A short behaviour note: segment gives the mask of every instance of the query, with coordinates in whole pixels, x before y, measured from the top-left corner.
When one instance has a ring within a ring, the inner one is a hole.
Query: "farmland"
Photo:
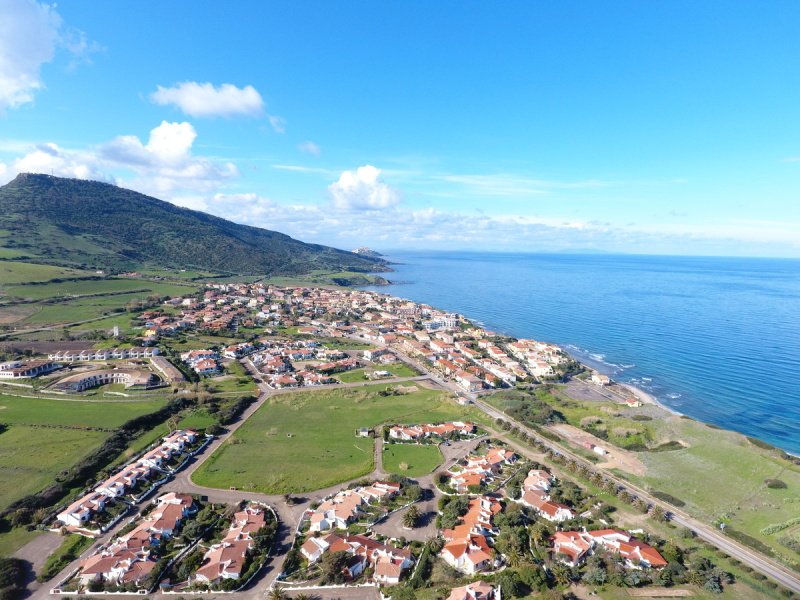
[[[49,265],[12,261],[2,261],[0,264],[0,282],[2,282],[3,287],[15,284],[31,282],[38,282],[47,281],[56,278],[60,278],[77,277],[90,275],[90,272],[69,268]]]
[[[201,485],[224,488],[232,486],[242,489],[272,493],[294,493],[318,489],[368,474],[373,468],[374,440],[367,438],[356,438],[353,431],[360,427],[373,427],[387,421],[419,422],[455,419],[464,416],[464,410],[448,399],[446,394],[422,388],[415,392],[403,395],[380,396],[385,384],[360,388],[340,389],[275,395],[263,406],[213,455],[194,474],[194,481]]]

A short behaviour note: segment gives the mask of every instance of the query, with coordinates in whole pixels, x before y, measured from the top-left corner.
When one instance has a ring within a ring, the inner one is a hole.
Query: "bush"
[[[683,507],[686,505],[685,502],[665,492],[657,491],[653,491],[652,494],[655,497],[676,507]]]
[[[777,479],[765,479],[764,482],[768,488],[773,489],[786,489],[787,485],[784,481]]]

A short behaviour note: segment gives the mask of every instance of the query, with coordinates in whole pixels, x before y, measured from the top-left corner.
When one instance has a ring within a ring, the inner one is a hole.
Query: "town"
[[[709,561],[691,560],[668,536],[669,510],[595,467],[582,451],[598,457],[617,451],[599,438],[571,455],[486,403],[495,393],[518,393],[574,378],[602,394],[616,393],[608,376],[587,370],[554,344],[498,334],[475,325],[463,316],[376,292],[340,288],[282,287],[260,283],[210,283],[195,294],[167,298],[136,313],[130,335],[114,331],[106,344],[79,349],[51,344],[45,356],[15,357],[0,364],[0,379],[9,386],[66,399],[99,392],[123,399],[169,392],[187,416],[171,424],[167,433],[99,478],[87,478],[83,491],[41,508],[36,526],[59,536],[79,536],[90,541],[87,550],[68,557],[35,594],[158,594],[269,593],[271,598],[314,594],[334,599],[346,590],[358,597],[493,599],[534,596],[567,597],[578,589],[673,587],[721,590],[733,580]],[[632,410],[642,402],[620,393],[617,404]],[[328,421],[320,411],[348,411]]]

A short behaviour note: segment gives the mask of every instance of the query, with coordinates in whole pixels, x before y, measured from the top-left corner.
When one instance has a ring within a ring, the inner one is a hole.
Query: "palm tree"
[[[522,560],[522,555],[519,550],[516,546],[512,545],[507,551],[506,556],[508,563],[512,568],[516,568],[521,564]]]
[[[268,596],[269,600],[287,600],[288,596],[285,592],[283,587],[279,585],[275,585],[269,592]]]
[[[420,516],[419,512],[416,506],[412,505],[406,512],[403,517],[403,526],[407,528],[413,528],[417,526]]]

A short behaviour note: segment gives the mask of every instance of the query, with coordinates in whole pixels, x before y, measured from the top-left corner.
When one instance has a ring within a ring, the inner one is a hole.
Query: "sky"
[[[662,254],[800,257],[800,3],[657,1],[566,2],[538,1],[276,2],[147,1],[112,3],[89,0],[51,4],[27,0],[0,0],[0,184],[25,171],[103,180],[242,223],[278,230],[303,240],[348,248],[366,245],[382,251],[421,249],[540,252],[587,251]]]

